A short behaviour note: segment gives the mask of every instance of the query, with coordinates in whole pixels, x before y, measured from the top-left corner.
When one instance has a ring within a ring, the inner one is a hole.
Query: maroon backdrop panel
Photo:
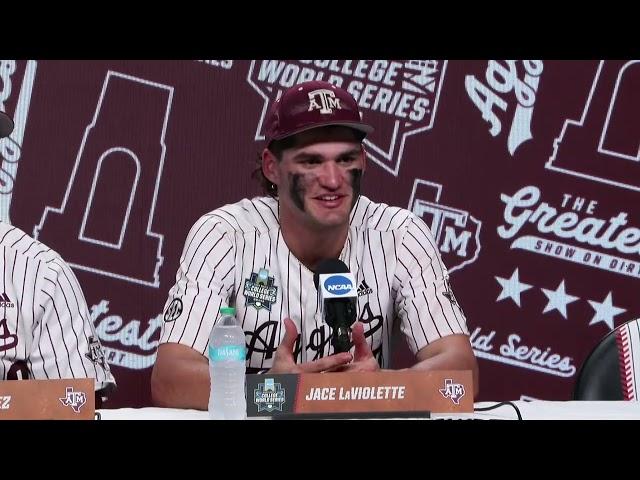
[[[347,88],[358,100],[366,119],[377,128],[366,142],[369,160],[363,193],[379,201],[410,208],[430,225],[449,270],[458,299],[466,313],[481,371],[481,401],[523,398],[569,399],[578,369],[595,343],[614,327],[639,315],[640,299],[636,292],[640,274],[640,72],[638,61],[257,60],[153,61],[2,61],[0,65],[0,109],[12,115],[17,126],[11,138],[0,140],[0,216],[57,250],[74,267],[119,386],[110,407],[150,405],[149,379],[158,342],[164,302],[172,284],[186,233],[200,215],[221,205],[260,193],[250,176],[263,139],[262,125],[267,107],[285,87],[310,79],[324,79]],[[406,365],[411,359],[401,337],[396,337],[395,365]]]

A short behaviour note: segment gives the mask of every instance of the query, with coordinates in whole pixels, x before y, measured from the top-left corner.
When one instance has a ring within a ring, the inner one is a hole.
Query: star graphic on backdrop
[[[519,275],[518,268],[516,268],[509,279],[495,276],[495,278],[501,286],[502,290],[496,301],[497,302],[505,299],[510,298],[521,308],[520,295],[522,292],[531,288],[533,286],[519,281]]]
[[[574,302],[580,298],[566,293],[565,286],[564,278],[555,290],[545,289],[541,289],[548,299],[548,303],[542,313],[546,313],[555,309],[559,311],[562,316],[567,320],[567,304]]]
[[[596,313],[588,325],[593,325],[600,322],[605,322],[611,330],[614,328],[614,322],[613,317],[618,315],[626,311],[625,309],[614,306],[612,302],[612,294],[611,290],[602,302],[587,300]]]

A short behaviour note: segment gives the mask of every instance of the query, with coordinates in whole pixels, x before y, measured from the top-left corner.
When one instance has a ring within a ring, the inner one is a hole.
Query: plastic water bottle
[[[236,322],[235,313],[235,308],[224,307],[220,309],[221,317],[212,330],[209,341],[208,352],[211,387],[208,408],[210,419],[246,419],[245,379],[246,371],[246,358],[245,335],[240,325]]]

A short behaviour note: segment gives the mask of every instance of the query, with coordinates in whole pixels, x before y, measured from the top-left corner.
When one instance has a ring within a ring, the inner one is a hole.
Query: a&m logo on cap
[[[318,110],[323,114],[332,114],[334,109],[342,109],[340,103],[340,99],[335,97],[335,93],[328,89],[317,89],[308,93],[309,101],[309,107],[308,111]]]

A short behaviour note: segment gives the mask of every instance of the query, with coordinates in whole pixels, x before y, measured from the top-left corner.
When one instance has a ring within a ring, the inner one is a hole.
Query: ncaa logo
[[[324,284],[324,288],[329,292],[336,295],[344,295],[350,292],[354,288],[352,281],[348,278],[344,276],[340,275],[336,275],[330,277],[325,280]]]

